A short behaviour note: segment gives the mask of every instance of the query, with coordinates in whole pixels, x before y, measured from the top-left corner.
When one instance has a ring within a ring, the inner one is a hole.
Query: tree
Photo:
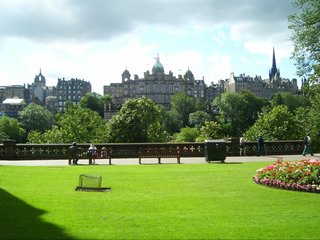
[[[42,132],[46,130],[51,128],[52,121],[53,117],[52,113],[43,107],[39,105],[33,103],[31,104],[30,104],[21,111],[19,113],[19,120],[24,127],[27,133],[28,133],[35,130]]]
[[[137,99],[131,99],[125,102],[122,107],[120,111],[109,120],[107,124],[107,130],[106,134],[108,142],[120,142],[124,143],[129,142],[161,142],[167,140],[167,136],[163,129],[162,119],[161,112],[161,108],[156,104],[146,97],[144,97]]]
[[[79,106],[73,104],[68,107],[65,112],[57,114],[56,125],[51,129],[43,133],[41,137],[39,137],[39,132],[31,132],[28,137],[28,142],[38,142],[37,137],[43,141],[42,143],[69,143],[73,142],[82,143],[89,143],[93,142],[97,143],[105,141],[104,131],[106,123],[105,123],[104,119],[100,117],[98,113],[87,108],[83,108]]]
[[[200,134],[198,138],[195,140],[198,142],[204,142],[205,140],[220,139],[223,137],[222,127],[221,126],[218,122],[212,121],[207,121],[200,129]]]
[[[179,113],[174,110],[169,110],[171,111],[162,111],[163,120],[163,124],[164,128],[167,132],[171,134],[179,132],[183,125],[183,123],[180,117]]]
[[[254,125],[246,131],[245,135],[246,139],[254,141],[256,140],[259,134],[262,134],[265,140],[269,140],[272,141],[277,140],[300,139],[300,134],[298,130],[298,124],[295,119],[294,115],[289,111],[287,106],[283,105],[279,105],[268,110],[260,114],[258,119]]]
[[[93,92],[92,93],[88,93],[81,98],[80,101],[80,106],[84,108],[88,108],[94,111],[98,112],[101,117],[104,117],[104,107],[109,108],[109,105],[112,109],[114,107],[113,104],[113,100],[111,96],[109,95],[101,96],[100,94]]]
[[[171,107],[170,111],[174,111],[178,114],[179,120],[181,120],[183,124],[183,126],[189,126],[189,114],[194,112],[197,110],[196,107],[196,103],[193,97],[187,96],[187,95],[183,93],[179,93],[174,95],[171,97]]]
[[[16,142],[24,142],[25,140],[25,136],[26,132],[25,131],[21,126],[20,124],[16,119],[8,117],[9,116],[2,116],[0,119],[0,138],[3,139],[7,139],[5,138],[16,140]]]
[[[218,118],[222,125],[226,135],[236,136],[240,136],[242,132],[247,126],[247,122],[246,111],[248,110],[247,103],[243,97],[240,94],[231,92],[225,92],[218,98],[214,99],[214,105],[218,107],[222,116]]]
[[[210,115],[207,113],[203,111],[195,111],[197,112],[190,113],[189,116],[189,124],[192,126],[197,127],[195,128],[200,129],[201,125],[202,127],[206,121],[210,121],[211,119]]]
[[[259,113],[261,112],[263,107],[267,106],[268,102],[267,99],[261,98],[256,96],[251,92],[247,90],[241,90],[240,95],[245,101],[247,103],[246,108],[243,114],[244,114],[245,121],[244,126],[242,130],[243,132],[253,125],[258,118]]]
[[[301,107],[309,107],[310,105],[310,101],[306,97],[299,95],[295,95],[291,93],[285,92],[281,92],[273,95],[270,101],[271,102],[271,106],[285,105],[287,106],[289,111],[292,112],[298,108]]]
[[[309,78],[310,81],[314,83],[318,82],[320,78],[320,24],[319,26],[320,18],[320,0],[294,0],[293,5],[298,8],[298,12],[289,16],[288,18],[290,23],[289,28],[292,32],[291,39],[294,45],[294,49],[292,54],[292,58],[294,58],[298,69],[297,74],[304,77]]]
[[[174,134],[174,142],[195,142],[195,141],[199,135],[199,132],[197,128],[193,128],[187,127],[181,129],[180,133],[178,133]]]

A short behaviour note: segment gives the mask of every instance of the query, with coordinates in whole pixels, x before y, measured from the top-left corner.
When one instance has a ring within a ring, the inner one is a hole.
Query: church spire
[[[277,69],[276,64],[275,51],[273,46],[273,52],[272,65],[272,69]]]
[[[274,46],[273,48],[272,64],[272,68],[269,71],[269,80],[270,80],[275,77],[280,77],[280,72],[276,65],[276,60]]]

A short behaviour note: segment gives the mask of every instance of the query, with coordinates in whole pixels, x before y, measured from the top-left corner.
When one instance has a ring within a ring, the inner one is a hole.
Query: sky
[[[257,75],[267,80],[272,63],[272,51],[274,46],[277,66],[280,70],[281,77],[292,79],[297,77],[294,62],[290,57],[294,47],[290,39],[291,33],[288,27],[288,16],[296,11],[290,0],[126,0],[0,0],[0,86],[13,85],[32,84],[35,76],[41,71],[46,78],[48,86],[56,86],[58,77],[68,79],[74,78],[83,79],[91,83],[92,91],[103,94],[103,86],[121,82],[121,74],[126,68],[133,77],[136,73],[141,79],[146,71],[151,71],[155,58],[159,53],[160,61],[164,67],[165,73],[172,71],[174,76],[183,75],[189,68],[197,79],[204,79],[207,84],[229,78],[231,71],[237,76],[244,73],[253,77]]]

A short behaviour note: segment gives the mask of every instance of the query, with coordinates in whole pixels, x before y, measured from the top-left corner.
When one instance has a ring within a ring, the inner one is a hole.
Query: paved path
[[[320,160],[320,154],[318,155],[316,154],[315,156],[289,155],[272,155],[257,157],[258,156],[231,157],[227,157],[225,161],[226,163],[241,162],[269,162],[275,161],[279,158],[281,158],[285,161],[289,161],[307,159],[315,159]],[[27,166],[68,166],[68,160],[40,160],[18,161],[6,161],[0,160],[0,165]],[[133,165],[138,164],[138,159],[112,159],[112,164],[117,165]],[[181,158],[181,163],[185,164],[189,164],[206,163],[206,162],[204,157],[199,157],[195,158]],[[109,160],[105,159],[99,159],[95,161],[97,165],[107,165]],[[163,163],[176,163],[176,159],[172,158],[168,159],[163,158],[161,161]],[[142,163],[153,163],[157,164],[157,159],[142,159]],[[79,160],[79,165],[88,165],[88,160]]]

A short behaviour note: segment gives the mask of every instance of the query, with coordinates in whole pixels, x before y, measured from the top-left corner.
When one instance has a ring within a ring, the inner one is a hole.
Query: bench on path
[[[71,165],[74,158],[75,159],[88,159],[89,161],[89,165],[93,164],[93,159],[109,159],[109,165],[111,165],[111,159],[110,150],[108,149],[87,150],[85,150],[87,149],[78,148],[77,151],[76,156],[75,156],[69,153],[69,155],[68,164]]]
[[[177,163],[181,164],[180,163],[180,152],[178,148],[165,148],[147,147],[140,147],[139,150],[139,164],[141,164],[141,159],[144,158],[158,158],[158,163],[161,164],[161,158],[177,158]]]

